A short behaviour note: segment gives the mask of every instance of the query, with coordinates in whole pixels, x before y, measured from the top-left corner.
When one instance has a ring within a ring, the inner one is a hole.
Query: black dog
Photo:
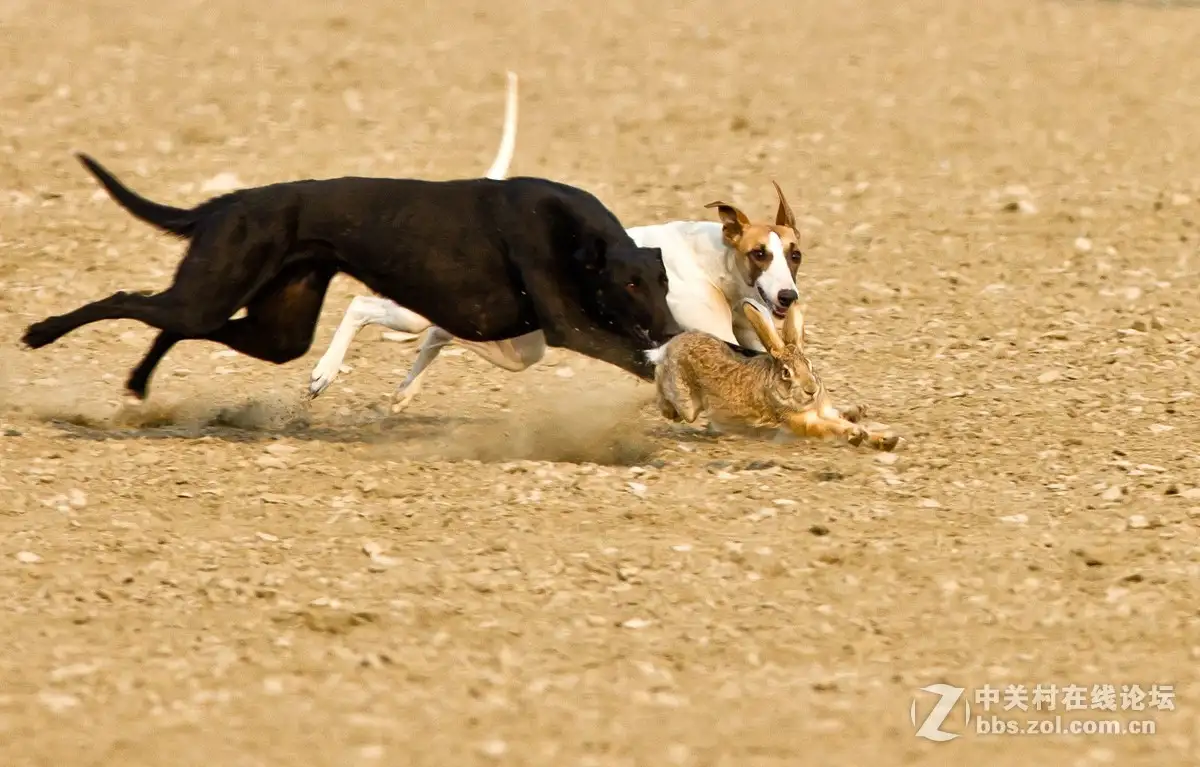
[[[216,341],[249,356],[281,365],[308,352],[329,282],[340,271],[461,338],[480,342],[508,339],[541,329],[548,345],[566,348],[618,366],[648,381],[654,373],[642,350],[666,341],[675,329],[665,300],[667,279],[659,248],[638,248],[613,213],[591,194],[571,186],[536,178],[434,181],[350,177],[280,183],[219,195],[187,211],[143,199],[85,154],[78,158],[118,203],[137,218],[190,242],[170,288],[155,294],[122,292],[29,326],[22,340],[31,348],[42,348],[83,325],[103,320],[134,319],[162,330],[127,382],[128,391],[144,399],[154,368],[173,345],[186,338]],[[246,317],[230,319],[244,307]]]

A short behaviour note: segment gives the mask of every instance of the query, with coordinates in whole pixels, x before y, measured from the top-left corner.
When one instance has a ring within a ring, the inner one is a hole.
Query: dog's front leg
[[[376,296],[359,296],[353,299],[335,333],[330,345],[310,374],[309,395],[314,398],[322,393],[336,378],[349,347],[355,336],[363,327],[373,324],[380,325],[396,331],[417,334],[431,327],[431,323],[423,317],[402,307],[388,299]]]

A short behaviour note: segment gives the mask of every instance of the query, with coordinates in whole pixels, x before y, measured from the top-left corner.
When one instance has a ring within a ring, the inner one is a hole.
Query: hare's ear
[[[793,303],[787,311],[783,324],[783,342],[788,346],[803,350],[804,340],[804,309],[797,303]]]
[[[742,306],[742,310],[754,331],[768,353],[774,357],[780,356],[784,349],[784,341],[780,336],[769,313],[751,299],[745,299]]]

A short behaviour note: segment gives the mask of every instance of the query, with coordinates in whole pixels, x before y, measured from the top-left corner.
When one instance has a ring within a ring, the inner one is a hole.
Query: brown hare
[[[766,310],[750,299],[742,302],[743,312],[768,353],[747,357],[732,350],[725,342],[707,333],[692,331],[683,333],[647,355],[656,366],[655,379],[660,411],[669,420],[693,423],[703,411],[714,425],[737,430],[785,429],[800,437],[841,438],[853,445],[866,444],[875,449],[892,451],[900,439],[889,433],[872,433],[859,423],[865,413],[862,407],[837,410],[804,351],[804,310],[796,303],[787,309],[782,338]]]

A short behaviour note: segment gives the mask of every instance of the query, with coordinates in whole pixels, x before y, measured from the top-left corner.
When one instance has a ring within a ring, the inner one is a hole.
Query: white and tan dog
[[[732,309],[750,298],[768,306],[780,327],[789,306],[799,299],[795,276],[802,259],[795,218],[778,184],[774,184],[780,204],[773,224],[755,224],[735,206],[719,201],[705,207],[716,208],[721,222],[676,221],[627,229],[638,246],[661,248],[668,276],[667,304],[677,324],[685,330],[705,331],[724,341],[759,351],[766,351],[744,314]],[[392,411],[399,412],[418,394],[425,373],[442,348],[455,341],[493,364],[513,372],[523,371],[543,358],[546,346],[541,330],[500,342],[475,342],[458,339],[417,314],[379,296],[357,296],[350,304],[329,346],[311,373],[309,396],[317,397],[334,381],[355,334],[367,325],[380,325],[405,334],[426,333],[414,364],[393,395]],[[506,178],[516,142],[518,77],[510,71],[507,75],[506,109],[501,144],[486,178],[498,180]]]

